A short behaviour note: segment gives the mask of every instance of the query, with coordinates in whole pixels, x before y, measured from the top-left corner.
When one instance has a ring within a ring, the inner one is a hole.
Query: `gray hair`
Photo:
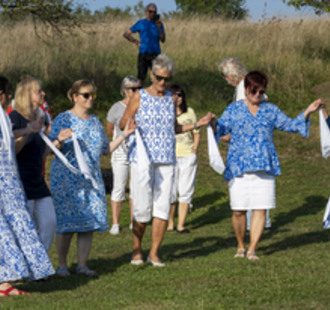
[[[124,89],[128,89],[135,86],[136,85],[141,86],[141,83],[139,79],[132,75],[128,75],[123,79],[121,83],[121,87],[120,92],[122,96],[126,96],[125,95],[123,91]]]
[[[218,69],[221,71],[223,75],[233,77],[237,83],[241,81],[246,75],[248,73],[246,69],[242,63],[240,62],[238,58],[226,58],[221,61],[218,65]]]
[[[170,75],[173,76],[174,72],[174,64],[172,60],[165,54],[159,54],[152,62],[152,73],[154,74],[157,72],[155,71],[164,70],[170,72]]]
[[[156,9],[157,12],[157,7],[155,3],[150,3],[146,6],[145,11],[148,11],[150,7],[150,6],[154,6]]]

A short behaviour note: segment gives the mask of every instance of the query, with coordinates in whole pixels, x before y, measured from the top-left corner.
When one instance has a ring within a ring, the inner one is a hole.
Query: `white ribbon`
[[[92,183],[94,188],[98,189],[98,184],[95,179],[94,179],[84,158],[80,147],[76,137],[73,133],[72,137],[75,155],[78,163],[79,169],[75,168],[61,152],[56,148],[52,142],[43,132],[38,132],[41,137],[50,148],[62,162],[72,173],[77,174],[83,174],[85,178],[91,180]]]
[[[322,155],[325,159],[326,158],[330,156],[330,130],[327,124],[323,113],[321,109],[319,111],[320,135],[321,149]]]
[[[0,104],[0,126],[3,139],[3,145],[4,149],[8,149],[9,155],[9,160],[12,162],[14,160],[14,156],[11,145],[12,141],[11,142],[12,136],[12,128],[11,123],[8,117],[2,107],[1,102]]]
[[[141,137],[139,130],[137,130],[139,129],[135,130],[136,139],[136,143],[137,161],[139,172],[139,184],[143,185],[144,186],[148,185],[151,179],[150,172],[150,161]]]
[[[325,229],[329,229],[330,227],[330,196],[326,207],[325,213],[323,219],[323,228]]]
[[[218,173],[221,174],[225,171],[225,166],[218,147],[214,135],[213,130],[209,124],[207,128],[208,146],[209,162],[211,167]]]

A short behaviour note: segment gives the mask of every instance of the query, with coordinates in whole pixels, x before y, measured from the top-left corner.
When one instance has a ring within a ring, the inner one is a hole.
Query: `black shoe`
[[[179,233],[183,234],[190,233],[190,230],[186,229],[180,230],[177,229],[176,231]]]

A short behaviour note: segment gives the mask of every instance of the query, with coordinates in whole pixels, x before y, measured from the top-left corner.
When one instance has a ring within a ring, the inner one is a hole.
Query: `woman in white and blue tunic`
[[[251,208],[254,212],[251,220],[250,233],[250,242],[246,258],[253,260],[259,259],[255,253],[256,247],[264,229],[266,209],[275,208],[275,176],[280,175],[280,167],[273,140],[273,131],[276,129],[288,132],[299,132],[304,138],[308,136],[310,123],[309,115],[317,110],[322,104],[322,100],[316,100],[303,112],[296,119],[289,119],[278,107],[271,103],[262,100],[268,83],[267,77],[262,72],[252,71],[247,74],[244,81],[246,100],[240,100],[229,105],[217,122],[217,139],[226,134],[231,133],[224,178],[229,181],[230,206],[233,211],[232,222],[238,244],[238,248],[235,257],[245,257],[244,239],[246,227],[246,212]]]
[[[10,84],[6,78],[0,76],[0,229],[1,233],[0,240],[0,297],[15,295],[25,295],[26,293],[14,288],[9,282],[15,281],[24,278],[34,280],[44,278],[53,274],[54,270],[49,259],[46,251],[40,240],[32,219],[27,209],[27,202],[16,164],[14,144],[14,137],[11,131],[11,124],[3,109],[7,101],[10,94]],[[26,134],[28,132],[33,132],[33,126],[27,126],[29,127],[15,132],[16,137]]]
[[[96,116],[89,113],[95,99],[96,86],[88,80],[79,80],[74,82],[72,87],[68,92],[68,97],[73,105],[71,109],[59,114],[53,122],[49,138],[55,140],[62,129],[71,128],[81,149],[82,156],[86,163],[91,174],[91,179],[87,179],[81,174],[73,174],[57,156],[51,165],[50,178],[50,186],[54,202],[57,220],[56,235],[56,243],[59,259],[59,266],[56,273],[61,276],[70,276],[67,266],[67,256],[73,234],[78,233],[77,242],[78,264],[75,273],[93,277],[97,273],[87,267],[87,261],[91,248],[94,231],[104,232],[109,228],[107,214],[107,208],[105,190],[100,168],[100,160],[102,155],[108,154],[118,147],[135,128],[130,121],[119,136],[110,143],[106,136],[101,123]],[[63,154],[74,167],[78,168],[78,163],[74,149],[73,139],[68,139],[59,147]]]
[[[134,246],[131,264],[138,265],[143,263],[141,244],[147,223],[153,216],[152,231],[152,242],[149,254],[148,261],[154,266],[161,267],[165,265],[158,257],[158,252],[167,227],[170,209],[172,185],[174,180],[175,150],[175,133],[184,132],[208,124],[212,117],[211,112],[194,124],[180,125],[176,123],[175,107],[172,95],[166,88],[173,72],[173,63],[166,55],[160,54],[153,62],[150,74],[152,85],[135,93],[130,101],[119,126],[123,129],[128,119],[135,118],[137,129],[145,149],[150,164],[147,172],[148,184],[143,184],[139,175],[141,172],[140,167],[140,151],[137,155],[136,139],[130,145],[128,154],[131,165],[133,208],[133,224]]]

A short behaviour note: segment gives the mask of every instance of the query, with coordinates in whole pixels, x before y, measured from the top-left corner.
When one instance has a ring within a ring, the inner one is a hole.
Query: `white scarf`
[[[2,107],[1,102],[0,104],[0,126],[3,139],[3,147],[6,149],[8,149],[9,155],[9,160],[11,163],[14,159],[14,156],[11,145],[12,141],[12,126],[10,121],[6,113]]]
[[[326,207],[326,208],[323,219],[323,228],[325,229],[329,229],[330,227],[330,196]]]
[[[73,144],[74,148],[75,155],[78,163],[79,169],[75,168],[68,160],[54,145],[50,139],[42,132],[38,132],[41,137],[50,148],[70,171],[75,174],[83,174],[85,178],[91,180],[92,183],[94,188],[98,190],[99,186],[95,179],[93,177],[86,162],[81,150],[80,146],[74,133],[72,135]]]
[[[210,125],[209,124],[207,128],[208,146],[209,162],[211,167],[218,173],[221,174],[225,171],[225,166],[218,147],[216,141],[213,131]]]
[[[330,130],[327,124],[322,111],[320,108],[319,113],[320,133],[321,150],[322,154],[323,157],[326,158],[330,156]]]
[[[143,187],[144,186],[148,185],[151,179],[150,172],[150,161],[141,137],[140,133],[138,129],[135,130],[136,140],[137,162],[139,170],[139,185],[140,183]]]

